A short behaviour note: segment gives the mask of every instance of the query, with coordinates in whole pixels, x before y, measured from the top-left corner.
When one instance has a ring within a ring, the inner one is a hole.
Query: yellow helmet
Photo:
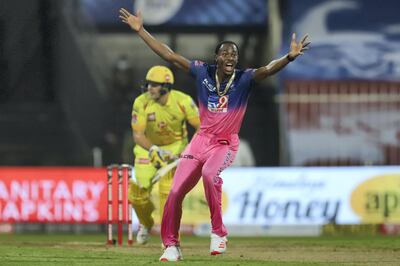
[[[153,82],[163,84],[171,84],[171,86],[174,82],[174,77],[172,71],[168,68],[164,66],[152,66],[148,71],[146,77],[146,81],[151,82]]]

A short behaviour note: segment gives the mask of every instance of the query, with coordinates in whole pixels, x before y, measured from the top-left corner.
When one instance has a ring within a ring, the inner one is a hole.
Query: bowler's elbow
[[[254,74],[253,78],[256,82],[260,82],[266,78],[272,75],[273,74],[270,67],[268,66],[264,66],[256,70],[255,74]]]

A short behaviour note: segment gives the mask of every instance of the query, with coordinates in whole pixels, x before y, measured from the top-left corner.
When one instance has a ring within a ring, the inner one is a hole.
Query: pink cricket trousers
[[[239,138],[237,134],[227,135],[216,135],[208,133],[200,132],[195,135],[190,143],[182,154],[180,161],[174,176],[172,187],[164,207],[164,209],[161,226],[161,235],[164,246],[179,246],[179,231],[182,213],[182,203],[186,195],[198,182],[202,176],[206,198],[209,206],[211,219],[212,233],[222,236],[227,235],[227,231],[223,223],[222,218],[221,202],[222,196],[222,186],[223,182],[219,174],[232,163],[238,149],[239,143]]]

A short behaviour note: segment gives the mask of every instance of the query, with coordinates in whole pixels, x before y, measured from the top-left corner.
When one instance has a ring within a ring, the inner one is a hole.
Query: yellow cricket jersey
[[[154,144],[160,146],[167,145],[186,138],[187,134],[186,121],[190,121],[193,119],[199,119],[199,114],[198,109],[193,100],[190,96],[182,92],[175,90],[171,90],[166,104],[162,105],[152,99],[147,91],[136,98],[133,104],[131,125],[133,130],[139,131],[143,131],[148,139]]]

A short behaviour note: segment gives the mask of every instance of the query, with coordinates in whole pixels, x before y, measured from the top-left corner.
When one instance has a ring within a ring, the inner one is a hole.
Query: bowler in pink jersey
[[[164,208],[161,229],[161,236],[165,249],[159,261],[177,261],[182,260],[182,254],[180,246],[179,231],[182,213],[182,203],[185,196],[198,182],[202,176],[207,201],[210,209],[211,225],[211,232],[210,255],[216,255],[226,252],[227,242],[227,231],[222,220],[221,201],[223,181],[220,176],[221,172],[231,164],[238,150],[239,140],[238,136],[250,93],[254,83],[274,74],[282,69],[289,63],[304,53],[310,43],[305,35],[300,42],[296,42],[296,34],[292,35],[290,49],[287,55],[275,60],[264,66],[254,69],[236,69],[239,57],[237,44],[227,41],[218,44],[215,50],[215,64],[210,65],[200,60],[191,61],[173,51],[167,46],[156,39],[144,29],[142,16],[139,10],[136,15],[133,15],[125,9],[120,9],[120,19],[132,28],[155,53],[168,62],[182,69],[195,78],[201,121],[200,129],[182,154],[175,174],[171,190]]]

